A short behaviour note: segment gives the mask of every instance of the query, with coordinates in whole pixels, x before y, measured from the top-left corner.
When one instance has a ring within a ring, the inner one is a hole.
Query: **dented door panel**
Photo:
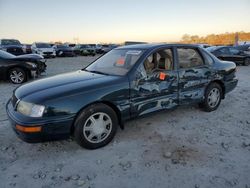
[[[132,116],[138,116],[146,114],[152,112],[164,109],[169,109],[174,107],[178,105],[178,71],[157,71],[153,73],[149,76],[144,74],[144,71],[139,68],[139,69],[136,73],[135,77],[131,83],[131,112]],[[160,79],[160,73],[165,73],[165,79],[163,80]]]
[[[179,72],[179,98],[180,104],[187,104],[200,101],[203,99],[206,86],[207,86],[211,79],[213,73],[212,73],[211,69],[207,66],[199,66],[201,67],[196,67],[185,69],[180,69]]]

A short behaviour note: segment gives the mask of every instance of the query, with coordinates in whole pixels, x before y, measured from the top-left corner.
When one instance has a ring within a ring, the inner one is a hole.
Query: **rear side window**
[[[177,48],[178,55],[179,67],[180,68],[188,68],[200,66],[205,64],[204,63],[202,58],[196,49],[188,48]]]
[[[205,63],[209,65],[211,65],[215,62],[214,61],[210,55],[211,54],[209,54],[206,52],[202,51],[202,54],[205,60]]]
[[[229,48],[230,53],[235,55],[239,54],[239,50],[235,48]]]

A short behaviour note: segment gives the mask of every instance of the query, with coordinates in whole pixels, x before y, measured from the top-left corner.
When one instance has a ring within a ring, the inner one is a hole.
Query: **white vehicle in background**
[[[48,58],[52,57],[52,58],[56,57],[56,52],[54,48],[48,43],[38,42],[34,42],[36,43],[33,43],[31,47],[32,53],[35,53],[41,55],[46,58]]]

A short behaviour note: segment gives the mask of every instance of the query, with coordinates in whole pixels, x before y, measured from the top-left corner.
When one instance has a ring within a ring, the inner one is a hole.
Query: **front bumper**
[[[45,58],[56,57],[56,53],[54,52],[39,52],[37,53]]]
[[[14,109],[12,104],[10,99],[6,105],[6,111],[9,118],[10,123],[13,129],[19,138],[24,141],[29,142],[40,142],[53,140],[64,139],[69,137],[71,132],[71,126],[73,122],[74,116],[75,115],[70,115],[58,118],[33,118],[25,116],[21,114]],[[41,127],[41,131],[37,132],[23,132],[17,129],[17,125],[28,128],[35,127]]]

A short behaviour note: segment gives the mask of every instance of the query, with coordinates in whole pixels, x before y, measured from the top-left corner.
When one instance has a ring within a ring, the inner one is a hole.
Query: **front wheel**
[[[113,109],[108,106],[104,104],[96,104],[88,107],[82,111],[76,119],[74,127],[75,127],[74,134],[76,140],[79,145],[85,148],[90,149],[96,149],[104,146],[108,144],[114,137],[117,129],[118,123],[117,115],[116,114]]]
[[[249,66],[250,64],[250,58],[245,58],[244,63],[245,66]]]
[[[222,96],[222,89],[220,85],[216,83],[211,83],[207,88],[205,92],[205,98],[203,102],[202,104],[201,102],[201,106],[204,110],[205,111],[210,112],[216,110],[220,104]]]
[[[26,81],[27,79],[27,75],[25,71],[23,69],[19,68],[12,68],[9,72],[9,78],[12,83],[16,84],[20,84]]]

